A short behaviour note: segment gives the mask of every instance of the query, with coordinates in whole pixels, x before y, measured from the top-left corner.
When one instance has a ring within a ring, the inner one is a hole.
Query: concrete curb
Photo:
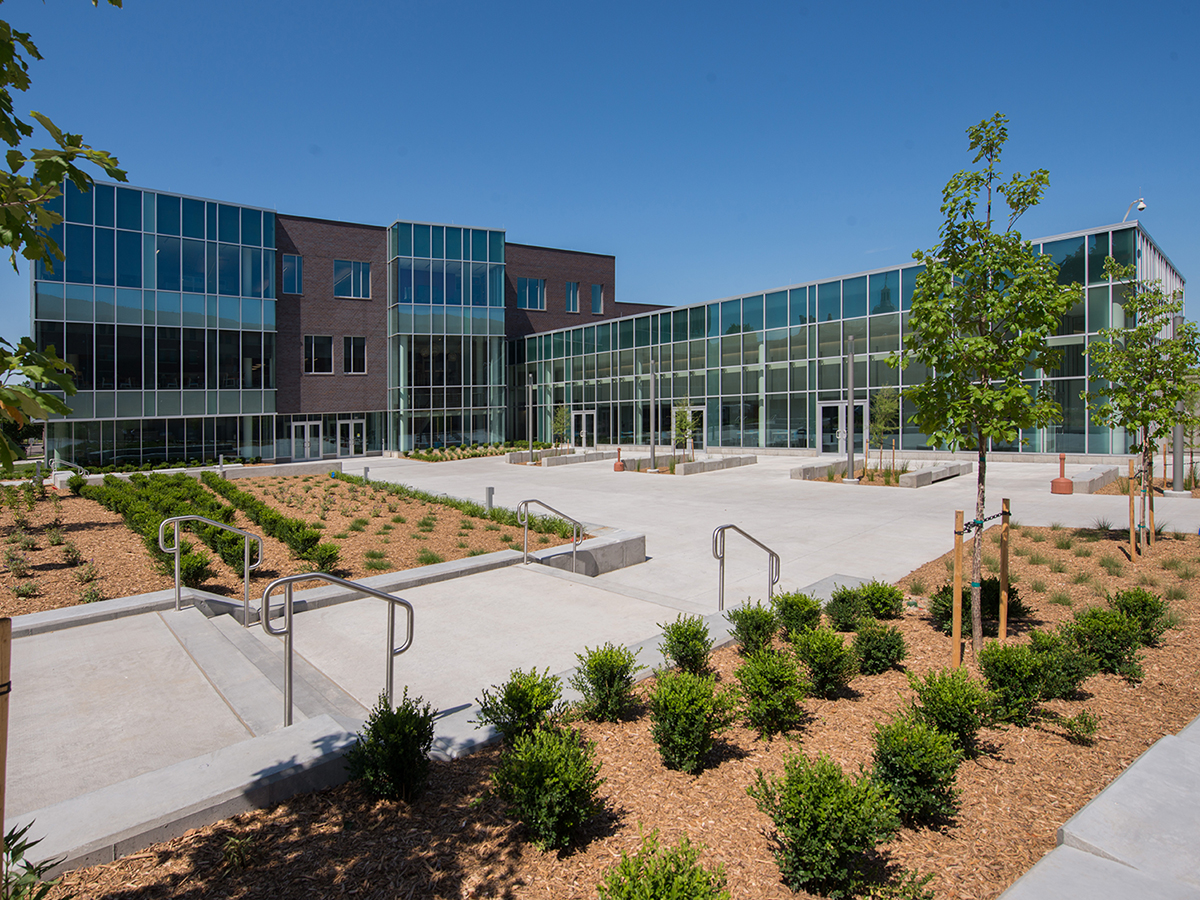
[[[332,471],[342,472],[342,459],[319,461],[246,466],[240,463],[226,465],[223,470],[225,479],[322,474]],[[178,468],[125,473],[107,473],[127,482],[133,474],[149,475],[154,474],[172,475],[182,473],[197,479],[205,472],[222,473],[219,466]],[[51,483],[58,490],[65,490],[70,477],[76,473],[71,470],[57,470],[51,474]],[[84,477],[88,485],[103,484],[104,474],[95,474]]]
[[[573,453],[564,455],[544,457],[541,465],[546,468],[614,459],[618,456],[616,451],[591,451],[593,452]]]

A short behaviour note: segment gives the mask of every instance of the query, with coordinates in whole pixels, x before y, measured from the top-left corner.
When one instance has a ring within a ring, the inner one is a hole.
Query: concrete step
[[[157,614],[172,632],[191,659],[238,718],[254,736],[262,735],[282,727],[283,692],[272,681],[218,625],[221,620],[229,620],[239,632],[243,629],[228,616],[218,616],[210,620],[197,608],[185,608],[181,610],[165,610]]]
[[[293,653],[293,722],[328,714],[350,731],[358,730],[368,714],[368,710],[343,688],[306,660],[297,650]],[[273,730],[283,726],[284,645],[283,639],[265,639],[256,632],[261,626],[245,629],[230,616],[218,616],[211,620],[214,626],[272,686]],[[295,615],[294,627],[302,629],[303,612]]]

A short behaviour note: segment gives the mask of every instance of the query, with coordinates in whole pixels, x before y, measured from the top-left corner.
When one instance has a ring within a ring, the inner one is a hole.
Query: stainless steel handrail
[[[528,564],[529,560],[528,545],[529,523],[529,504],[534,503],[565,520],[572,523],[572,573],[576,572],[578,544],[582,542],[584,534],[582,523],[539,500],[529,499],[520,502],[517,506],[518,523],[524,526],[524,564]]]
[[[180,550],[180,524],[187,521],[198,521],[244,536],[244,569],[243,626],[249,628],[249,573],[263,563],[263,540],[259,535],[198,515],[186,515],[166,519],[160,524],[158,542],[160,549],[164,552],[174,554],[174,567],[176,610],[181,609]],[[164,542],[166,525],[174,523],[174,547],[167,547]],[[249,539],[253,539],[258,545],[258,559],[251,565],[249,552],[250,544]]]
[[[736,525],[727,524],[718,527],[713,531],[712,546],[713,555],[719,562],[719,610],[724,610],[725,537],[725,531],[731,529],[739,533],[748,540],[768,553],[768,601],[772,597],[773,587],[779,581],[780,573],[780,559],[777,553]]]
[[[51,471],[56,471],[61,468],[67,468],[74,469],[80,474],[85,477],[89,474],[87,469],[71,462],[62,459],[56,455],[56,457],[50,460],[50,467]]]
[[[410,648],[413,638],[413,606],[407,601],[402,599],[349,580],[318,572],[291,575],[277,579],[266,586],[262,597],[260,616],[263,629],[268,634],[284,637],[285,646],[284,669],[284,726],[292,725],[293,642],[293,583],[308,580],[319,580],[349,588],[353,590],[388,602],[388,622],[386,674],[386,696],[390,706],[393,696],[394,658]],[[282,629],[272,628],[270,624],[270,596],[274,589],[282,585],[286,588],[283,609],[284,625]],[[395,608],[399,605],[407,610],[407,636],[403,645],[397,649],[394,644],[395,630]]]

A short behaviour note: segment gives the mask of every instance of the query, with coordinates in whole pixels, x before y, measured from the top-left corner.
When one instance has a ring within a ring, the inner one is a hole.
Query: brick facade
[[[280,214],[276,216],[277,268],[277,412],[282,413],[316,413],[382,411],[387,409],[387,228]],[[365,300],[333,297],[333,261],[337,259],[371,263],[371,299]],[[334,375],[305,375],[303,369],[305,335],[333,336]],[[343,375],[343,337],[365,336],[367,375]],[[303,295],[282,293],[282,255],[300,255],[303,259]]]
[[[510,340],[539,332],[591,324],[608,319],[645,312],[660,307],[656,305],[621,303],[616,301],[615,278],[615,256],[510,243],[505,244],[506,277],[505,300],[506,337]],[[545,280],[546,310],[517,309],[517,281],[519,277]],[[568,282],[579,282],[579,313],[566,311],[566,286]],[[591,287],[594,283],[603,286],[603,310],[598,316],[591,312]]]

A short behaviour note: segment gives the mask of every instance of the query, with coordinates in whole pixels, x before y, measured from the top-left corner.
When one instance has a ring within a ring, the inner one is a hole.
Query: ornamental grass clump
[[[604,780],[599,777],[600,764],[595,758],[595,744],[584,739],[574,730],[555,725],[540,725],[533,730],[517,736],[500,757],[492,782],[496,794],[507,806],[509,813],[525,825],[535,843],[545,849],[565,847],[583,824],[601,810],[603,804],[596,795]]]
[[[735,670],[742,702],[743,713],[748,724],[759,731],[761,737],[769,737],[795,729],[804,719],[803,701],[811,686],[799,670],[796,661],[790,653],[765,648],[747,656],[745,663]]]
[[[933,825],[949,821],[957,813],[959,792],[956,786],[956,773],[963,755],[949,736],[910,716],[901,716],[886,724],[875,723],[873,775],[886,789],[896,804],[901,817],[907,825],[922,824]]]
[[[842,636],[824,626],[801,633],[793,633],[792,641],[797,657],[807,668],[811,685],[811,692],[814,696],[833,700],[841,694],[858,671],[858,663],[852,648],[848,646]]]
[[[733,722],[736,699],[732,690],[717,690],[715,675],[700,676],[687,671],[659,673],[657,683],[650,699],[651,731],[664,765],[668,768],[692,774],[699,773],[719,734],[723,733]]]
[[[783,776],[766,776],[759,769],[748,791],[759,809],[774,823],[773,852],[784,883],[793,891],[807,890],[832,898],[852,897],[863,886],[868,865],[867,853],[896,834],[900,823],[897,807],[882,784],[865,772],[856,778],[846,775],[837,763],[824,755],[814,760],[800,755],[785,757]]]
[[[680,614],[673,623],[658,623],[662,631],[663,641],[658,648],[666,660],[674,667],[698,675],[704,674],[708,669],[709,659],[713,645],[707,626],[700,617]]]
[[[579,667],[568,683],[583,695],[582,710],[588,717],[598,721],[618,721],[626,714],[633,702],[633,687],[635,674],[642,668],[636,664],[637,653],[624,646],[616,646],[610,642],[595,649],[585,648],[585,652],[576,654]]]
[[[375,708],[370,712],[363,731],[358,734],[358,741],[346,755],[350,780],[360,781],[365,790],[372,796],[385,799],[411,801],[423,792],[427,779],[429,767],[428,754],[432,744],[436,711],[420,697],[409,698],[406,686],[401,702],[393,710],[384,692],[380,694]]]
[[[475,700],[480,710],[474,723],[493,726],[510,745],[518,737],[528,733],[540,725],[547,724],[561,713],[561,680],[556,676],[550,675],[548,668],[540,675],[535,668],[527,673],[521,670],[513,670],[504,685],[492,685],[493,691],[484,690],[481,697]]]
[[[730,894],[725,888],[726,880],[724,865],[711,870],[699,864],[700,848],[691,844],[686,834],[672,847],[660,846],[657,829],[642,837],[641,847],[632,857],[622,849],[620,860],[607,870],[603,881],[598,887],[599,900],[729,900]]]
[[[730,635],[740,643],[742,655],[749,655],[769,645],[777,626],[775,615],[771,608],[757,603],[730,609],[725,616],[731,625]]]
[[[787,639],[792,632],[801,632],[820,626],[821,606],[819,600],[799,592],[786,592],[772,596],[771,602],[782,638]]]
[[[950,737],[957,748],[970,755],[976,750],[978,733],[991,702],[986,689],[963,669],[945,669],[929,672],[921,679],[909,672],[908,681],[917,696],[910,709],[913,716]]]
[[[899,629],[893,626],[886,626],[876,621],[872,620],[860,625],[853,641],[853,650],[858,662],[859,671],[866,675],[877,675],[898,666],[907,655],[907,648],[905,640]]]

